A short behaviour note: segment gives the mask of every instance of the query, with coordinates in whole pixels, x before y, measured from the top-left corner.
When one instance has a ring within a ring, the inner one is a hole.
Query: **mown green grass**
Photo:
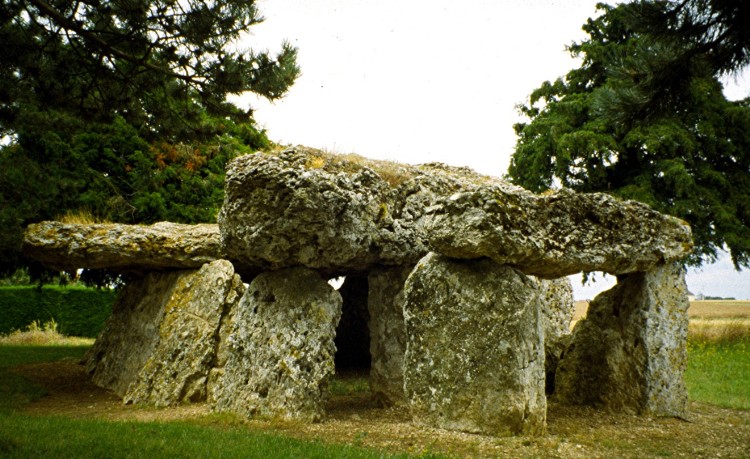
[[[24,364],[28,364],[57,361],[64,359],[70,359],[81,360],[90,346],[84,345],[73,346],[55,345],[42,345],[38,346],[20,345],[0,345],[0,368],[12,367]]]
[[[690,399],[696,401],[715,405],[726,408],[750,410],[750,336],[737,339],[713,341],[709,340],[691,339],[688,346],[688,367],[685,373],[685,379]]]
[[[81,359],[88,346],[64,346],[0,345],[0,457],[21,458],[61,457],[156,458],[164,457],[281,458],[295,457],[318,458],[356,458],[409,457],[405,454],[395,456],[376,450],[325,442],[325,437],[318,440],[298,440],[278,434],[253,431],[237,420],[224,420],[210,416],[193,421],[167,422],[119,422],[72,419],[50,416],[29,416],[21,412],[24,405],[44,395],[44,390],[32,382],[10,372],[8,368],[23,364],[66,359]],[[721,338],[691,337],[689,344],[689,363],[685,378],[691,400],[736,409],[750,409],[750,336],[723,333]],[[363,390],[364,379],[345,378],[333,385],[334,392],[341,393]]]
[[[199,426],[184,422],[164,423],[114,422],[68,419],[52,417],[0,416],[0,456],[12,458],[47,458],[51,457],[84,458],[246,458],[270,459],[275,458],[362,458],[403,457],[407,456],[391,456],[377,451],[345,445],[335,445],[294,439],[277,435],[250,432],[241,428],[230,428]]]
[[[44,362],[70,358],[81,359],[88,346],[16,346],[0,345],[0,458],[48,458],[52,457],[81,458],[266,458],[358,458],[409,457],[405,455],[391,455],[377,450],[313,441],[298,440],[279,435],[252,432],[239,425],[218,421],[214,424],[181,422],[114,422],[99,420],[82,420],[48,416],[27,416],[18,411],[26,404],[44,395],[44,389],[24,378],[9,371],[11,367],[23,364]]]

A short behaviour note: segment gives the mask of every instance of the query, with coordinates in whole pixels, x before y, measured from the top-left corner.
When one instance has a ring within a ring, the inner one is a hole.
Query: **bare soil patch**
[[[502,438],[453,432],[416,425],[411,422],[408,411],[403,408],[381,408],[374,404],[366,391],[333,397],[327,405],[327,418],[321,423],[307,424],[269,420],[244,420],[211,414],[208,406],[199,404],[162,409],[125,405],[114,395],[91,384],[80,364],[71,360],[55,362],[20,366],[12,370],[43,386],[49,394],[29,405],[25,410],[30,415],[53,415],[77,418],[96,418],[113,421],[130,420],[147,422],[181,420],[212,426],[241,426],[249,430],[279,433],[297,438],[327,442],[345,443],[415,454],[430,452],[459,457],[543,457],[561,458],[658,457],[750,457],[750,411],[727,410],[703,404],[691,404],[688,419],[656,418],[606,413],[589,408],[561,406],[550,401],[547,435],[533,438]]]

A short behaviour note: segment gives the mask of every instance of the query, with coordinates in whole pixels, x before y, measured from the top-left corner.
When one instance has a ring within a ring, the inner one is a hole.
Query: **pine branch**
[[[148,53],[141,57],[134,56],[119,49],[102,39],[96,34],[84,28],[80,23],[65,16],[43,0],[29,0],[29,2],[35,6],[42,12],[64,29],[74,32],[104,52],[118,58],[122,59],[131,63],[186,82],[198,86],[205,86],[205,82],[198,80],[193,76],[177,73],[167,68],[159,66],[147,61],[148,57]]]

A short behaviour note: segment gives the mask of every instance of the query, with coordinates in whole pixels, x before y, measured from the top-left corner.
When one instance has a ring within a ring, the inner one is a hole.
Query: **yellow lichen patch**
[[[378,215],[376,221],[381,221],[387,217],[388,213],[388,207],[386,203],[383,202],[379,204]]]
[[[331,173],[338,173],[355,174],[366,168],[371,169],[390,185],[396,187],[414,176],[407,166],[394,161],[376,160],[369,159],[353,153],[340,154],[304,147],[294,147],[294,150],[307,156],[305,167],[309,169],[321,169]],[[278,156],[287,149],[279,148],[266,154]]]
[[[320,169],[324,168],[326,164],[326,160],[323,157],[319,156],[313,156],[308,159],[308,160],[306,164],[306,167],[310,169]]]

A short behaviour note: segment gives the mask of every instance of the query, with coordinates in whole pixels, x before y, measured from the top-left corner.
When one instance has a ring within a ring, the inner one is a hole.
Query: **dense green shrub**
[[[28,286],[17,286],[13,287],[0,287],[0,334],[6,334],[15,329],[23,329],[35,320],[43,323],[54,318],[61,333],[68,336],[96,337],[101,330],[106,319],[110,315],[115,296],[115,291],[76,287],[68,287],[46,286],[41,289]]]

